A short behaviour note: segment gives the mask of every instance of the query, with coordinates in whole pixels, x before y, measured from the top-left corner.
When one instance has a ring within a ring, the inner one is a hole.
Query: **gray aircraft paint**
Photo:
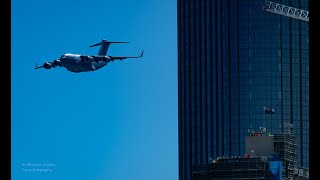
[[[109,47],[111,43],[128,43],[126,42],[109,42],[105,40],[102,40],[102,42],[93,45],[88,47],[92,47],[100,45],[100,48],[97,56],[82,55],[76,54],[65,54],[60,57],[60,59],[57,59],[52,62],[48,62],[44,63],[44,65],[39,67],[37,66],[36,65],[35,69],[43,68],[48,69],[54,68],[58,66],[60,67],[64,67],[69,71],[77,73],[81,72],[85,72],[94,71],[103,67],[107,65],[110,61],[119,60],[130,58],[139,58],[143,56],[143,50],[140,56],[108,56],[106,55]]]

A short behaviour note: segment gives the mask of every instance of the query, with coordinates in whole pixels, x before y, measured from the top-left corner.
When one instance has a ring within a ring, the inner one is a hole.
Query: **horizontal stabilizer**
[[[128,42],[119,42],[115,41],[111,42],[108,41],[103,39],[101,42],[90,46],[88,47],[92,47],[99,46],[100,44],[100,48],[98,54],[98,55],[103,56],[105,56],[108,50],[110,44],[117,43],[130,43]]]
[[[102,42],[95,44],[88,47],[92,47],[97,46],[102,44]]]
[[[130,43],[128,42],[107,42],[110,43]]]
[[[104,44],[118,43],[130,43],[128,42],[111,42],[104,40],[101,42],[90,46],[88,47],[92,47]]]

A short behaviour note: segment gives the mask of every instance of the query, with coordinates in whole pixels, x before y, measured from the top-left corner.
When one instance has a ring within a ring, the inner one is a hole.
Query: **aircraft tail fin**
[[[128,42],[111,42],[104,39],[101,41],[102,42],[89,46],[90,47],[94,47],[100,45],[100,48],[98,52],[98,55],[105,56],[107,53],[108,49],[110,45],[110,44],[115,43],[130,43]]]

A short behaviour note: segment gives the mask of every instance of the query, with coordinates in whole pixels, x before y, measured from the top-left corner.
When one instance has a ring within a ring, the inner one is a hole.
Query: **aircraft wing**
[[[139,58],[143,56],[144,51],[143,50],[140,56],[109,56],[113,62],[113,60],[121,60],[129,58]]]

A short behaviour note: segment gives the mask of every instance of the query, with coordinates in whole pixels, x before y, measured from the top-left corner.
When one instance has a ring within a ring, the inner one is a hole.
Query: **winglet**
[[[43,68],[45,66],[37,66],[37,62],[35,68],[36,69]]]
[[[141,58],[143,56],[144,50],[143,50],[140,56]]]
[[[37,66],[37,62],[35,65],[35,69],[41,68]]]

